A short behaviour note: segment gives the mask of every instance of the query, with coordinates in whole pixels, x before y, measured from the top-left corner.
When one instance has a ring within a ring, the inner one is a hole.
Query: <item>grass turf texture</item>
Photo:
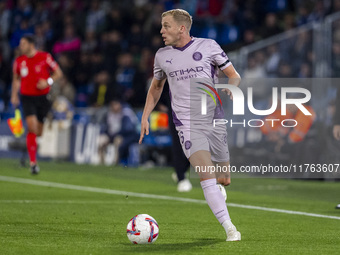
[[[201,204],[117,195],[97,193],[0,181],[0,254],[185,254],[340,254],[340,220],[319,218],[300,215],[294,215],[232,207],[228,207],[232,220],[242,234],[242,242],[225,242],[225,233],[206,204]],[[37,176],[31,176],[28,170],[20,167],[16,160],[0,159],[0,175],[93,187],[170,196],[193,198],[203,200],[203,193],[197,179],[192,179],[194,188],[191,193],[182,194],[176,192],[176,186],[171,179],[171,168],[146,170],[114,167],[79,165],[68,163],[40,162],[41,173]],[[233,178],[231,186],[227,188],[228,202],[233,203],[300,211],[327,215],[340,216],[340,210],[333,209],[340,200],[340,183],[278,179],[249,179]],[[131,217],[140,213],[148,213],[156,219],[160,227],[159,239],[153,245],[132,245],[126,237],[126,226]]]

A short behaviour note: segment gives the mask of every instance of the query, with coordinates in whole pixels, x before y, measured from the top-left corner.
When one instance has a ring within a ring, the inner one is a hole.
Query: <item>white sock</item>
[[[225,221],[222,223],[222,225],[224,228],[227,234],[228,230],[229,229],[234,227],[234,226],[230,219]]]
[[[230,219],[227,207],[224,199],[223,196],[216,183],[216,179],[207,179],[209,180],[201,181],[201,186],[203,190],[205,198],[210,208],[220,223],[221,224],[228,220],[230,221]]]

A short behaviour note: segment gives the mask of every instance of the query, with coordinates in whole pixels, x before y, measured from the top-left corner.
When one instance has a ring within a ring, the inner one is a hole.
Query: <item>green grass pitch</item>
[[[242,242],[225,242],[225,233],[206,204],[111,194],[12,182],[0,180],[0,254],[127,254],[340,254],[340,220],[236,207],[228,207],[233,222],[242,234]],[[194,187],[192,192],[184,194],[177,193],[175,184],[171,179],[171,168],[166,168],[147,170],[116,167],[80,165],[58,162],[40,162],[41,173],[37,176],[31,176],[28,169],[19,167],[17,160],[0,159],[0,176],[12,177],[97,188],[205,200],[197,178],[191,180]],[[235,178],[227,189],[229,203],[257,206],[340,217],[340,210],[335,210],[335,205],[340,202],[340,183],[281,179]],[[141,213],[148,213],[156,219],[160,228],[159,239],[152,245],[132,245],[126,237],[126,225],[133,216]]]

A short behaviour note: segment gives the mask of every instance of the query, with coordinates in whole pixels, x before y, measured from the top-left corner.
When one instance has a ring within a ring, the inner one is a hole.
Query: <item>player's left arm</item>
[[[46,62],[51,70],[51,74],[49,78],[45,80],[46,79],[40,79],[37,85],[37,88],[40,89],[44,89],[48,87],[48,86],[52,86],[54,82],[61,78],[63,75],[62,71],[59,66],[55,61],[50,54],[47,54]]]
[[[54,82],[61,78],[63,75],[63,74],[59,66],[52,72],[52,73],[50,77],[47,79],[41,79],[38,81],[37,88],[42,90],[43,89],[47,88],[48,86],[52,86]]]
[[[53,82],[54,82],[60,79],[63,75],[62,71],[59,66],[52,72],[52,73],[50,77],[52,78]]]
[[[228,83],[229,84],[236,86],[239,86],[240,84],[241,78],[239,74],[236,70],[232,64],[222,70],[223,73],[229,78]],[[230,97],[232,100],[232,95],[230,90],[226,89],[222,89],[223,92],[227,93]]]

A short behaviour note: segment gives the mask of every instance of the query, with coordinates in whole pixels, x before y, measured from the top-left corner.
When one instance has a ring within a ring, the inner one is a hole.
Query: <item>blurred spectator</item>
[[[117,71],[115,75],[115,82],[117,85],[117,94],[121,95],[121,99],[127,102],[130,102],[134,94],[133,87],[133,82],[135,77],[136,71],[136,70],[133,64],[133,58],[131,54],[129,53],[122,53],[118,58],[118,66]]]
[[[44,33],[43,26],[41,24],[37,24],[34,29],[35,41],[36,48],[41,51],[45,51],[47,49],[45,48],[46,42],[46,38]]]
[[[161,15],[165,10],[163,5],[158,3],[154,5],[152,10],[149,14],[144,24],[144,31],[152,35],[159,35],[160,31],[161,17]]]
[[[154,57],[153,53],[150,49],[145,47],[146,48],[143,48],[141,52],[141,56],[139,61],[139,65],[138,67],[141,72],[145,73],[147,79],[153,76],[153,65]]]
[[[253,87],[253,99],[255,103],[259,102],[259,100],[263,100],[263,98],[266,98],[267,93],[270,88],[264,83],[261,79],[266,77],[265,68],[263,61],[263,53],[259,51],[255,56],[252,56],[248,58],[248,67],[244,72],[242,79],[243,80],[242,85],[240,87],[243,91],[244,94],[246,94],[248,89],[248,87]],[[260,81],[261,82],[256,82],[256,81]],[[256,85],[253,84],[256,83]]]
[[[98,43],[97,41],[95,32],[91,30],[87,30],[85,35],[85,39],[83,41],[81,45],[81,49],[84,53],[84,51],[90,52],[96,50],[98,47]]]
[[[333,129],[333,135],[336,140],[340,141],[340,89],[338,86],[337,92],[337,96],[335,104],[334,124]]]
[[[52,104],[51,115],[52,119],[55,120],[61,121],[62,120],[72,120],[73,116],[73,112],[74,110],[72,105],[67,98],[61,95],[60,95],[56,97]]]
[[[302,31],[304,32],[299,33],[293,48],[290,53],[290,58],[294,58],[296,60],[292,62],[290,60],[292,67],[293,65],[294,70],[296,70],[300,67],[302,63],[308,60],[308,54],[312,49],[312,38],[311,32],[307,31]]]
[[[47,20],[42,23],[42,25],[41,23],[45,39],[45,44],[46,48],[48,51],[52,51],[54,35],[54,32],[52,28],[51,29],[51,24],[49,20]]]
[[[144,36],[142,30],[141,25],[137,23],[136,23],[131,26],[130,32],[127,37],[129,45],[129,51],[134,54],[137,54],[140,50],[141,46],[142,48],[144,44]]]
[[[126,32],[124,28],[126,25],[130,26],[128,25],[130,24],[126,24],[126,20],[127,21],[124,15],[124,12],[118,10],[120,9],[117,8],[111,8],[111,9],[106,17],[106,31],[113,31],[113,30],[121,32],[119,33],[124,33]]]
[[[12,14],[12,19],[11,24],[12,22],[11,30],[14,31],[20,28],[23,20],[27,20],[27,21],[31,18],[33,11],[32,7],[29,2],[28,0],[18,0],[15,8],[13,9]]]
[[[48,9],[44,6],[45,2],[46,1],[36,1],[35,4],[32,16],[30,19],[31,26],[32,25],[34,25],[42,23],[48,19],[50,14]]]
[[[10,32],[11,22],[11,14],[10,10],[6,9],[6,2],[4,1],[0,1],[0,22],[1,34],[2,38],[8,38],[9,30]]]
[[[6,62],[10,61],[11,54],[12,54],[10,46],[8,41],[6,37],[3,36],[3,33],[1,33],[1,26],[0,28],[0,50],[1,62]],[[1,72],[0,74],[1,76]]]
[[[110,102],[109,107],[108,113],[104,119],[105,131],[101,136],[99,145],[102,158],[108,144],[113,143],[116,153],[114,163],[117,164],[122,162],[122,161],[126,162],[129,156],[129,147],[134,144],[138,142],[139,135],[137,131],[138,119],[134,112],[128,104],[123,104],[118,100],[114,100]]]
[[[289,63],[285,61],[280,61],[280,62],[278,70],[278,77],[281,78],[289,78],[294,77],[293,74],[292,65]]]
[[[54,102],[57,98],[61,96],[67,99],[70,104],[74,105],[75,99],[75,90],[73,84],[69,82],[66,76],[64,76],[55,82],[51,88],[51,92],[50,93],[51,97],[51,101]]]
[[[265,137],[267,143],[266,147],[270,152],[274,152],[274,157],[280,157],[280,153],[289,154],[289,161],[298,164],[310,162],[310,158],[315,158],[318,156],[313,154],[305,155],[304,151],[312,152],[306,148],[310,147],[310,143],[308,143],[307,138],[314,136],[311,131],[314,122],[316,118],[316,115],[312,107],[308,105],[303,105],[312,115],[304,115],[295,104],[287,104],[287,112],[285,116],[281,115],[281,109],[279,108],[272,114],[265,118],[268,119],[274,119],[279,120],[274,122],[266,121],[264,125],[260,128]],[[286,125],[294,126],[292,128],[282,127],[280,123],[286,119]],[[315,144],[315,139],[309,139]],[[287,121],[289,120],[296,120],[294,121]]]
[[[152,50],[152,52],[156,53],[159,48],[162,47],[163,41],[162,43],[162,38],[158,35],[154,35],[151,39],[151,45],[149,46]]]
[[[89,82],[91,78],[91,63],[90,54],[87,52],[81,52],[78,64],[76,65],[75,66],[75,86],[77,87],[82,86],[86,86]]]
[[[310,22],[319,21],[323,19],[326,15],[327,11],[325,7],[325,2],[327,1],[317,0],[314,6],[313,10],[308,17],[308,21]]]
[[[75,106],[78,107],[84,107],[88,106],[88,101],[89,101],[88,97],[89,93],[89,85],[92,78],[92,71],[91,58],[90,54],[86,52],[82,52],[80,55],[79,61],[77,65],[75,65],[75,71],[74,84],[76,88],[76,93]]]
[[[80,38],[76,35],[74,26],[72,25],[68,25],[65,27],[63,39],[55,43],[52,50],[53,54],[60,55],[60,53],[65,52],[72,52],[79,51],[81,47],[81,42]]]
[[[86,19],[86,33],[90,31],[99,34],[104,31],[106,14],[104,10],[100,8],[101,1],[96,0],[92,0],[90,6]]]
[[[60,67],[66,77],[73,82],[73,81],[75,74],[75,61],[72,57],[72,56],[65,52],[60,54],[58,60]]]
[[[113,74],[116,70],[117,66],[117,60],[116,62],[117,57],[122,51],[122,37],[118,30],[113,30],[103,34],[102,45],[102,51],[105,57],[104,61],[106,66]]]
[[[282,32],[282,30],[279,26],[276,14],[272,13],[268,13],[265,18],[265,22],[263,26],[260,29],[260,33],[263,39],[277,34]]]
[[[105,69],[106,71],[107,69],[104,61],[104,57],[102,53],[98,50],[91,53],[90,58],[91,68],[91,72],[90,72],[92,77],[93,77],[99,72]]]
[[[106,105],[110,102],[114,95],[114,87],[110,79],[110,76],[108,72],[104,70],[103,70],[99,72],[99,73],[95,75],[94,86],[94,90],[91,96],[90,97],[90,105],[96,107],[100,107]]]
[[[296,24],[296,22],[294,14],[290,13],[286,13],[284,16],[283,21],[283,30],[286,31],[290,30],[295,28]]]
[[[264,66],[260,63],[257,62],[255,56],[253,56],[248,58],[248,66],[246,70],[244,71],[243,78],[249,79],[262,78],[266,77]]]
[[[34,32],[34,31],[33,27],[30,27],[29,24],[29,20],[27,19],[22,19],[18,28],[13,31],[10,42],[10,45],[12,49],[16,48],[19,44],[21,37],[26,34],[33,34]]]
[[[278,45],[274,44],[270,46],[269,46],[267,50],[268,57],[265,64],[265,67],[268,77],[276,77],[281,57],[277,46]]]
[[[11,79],[11,66],[6,63],[6,60],[3,55],[3,48],[0,54],[0,96],[1,94],[0,101],[0,112],[1,112],[6,108],[4,107],[8,104],[10,96],[10,92],[11,86],[9,82],[5,82]],[[3,42],[1,40],[2,45],[0,46],[3,47]]]
[[[243,35],[243,42],[244,40],[243,45],[245,46],[251,44],[255,42],[255,32],[252,30],[249,29],[245,30],[245,31]]]
[[[296,19],[297,21],[296,22],[298,26],[300,26],[306,24],[308,21],[308,15],[309,13],[306,7],[305,6],[302,6],[298,7],[298,13]]]
[[[340,0],[333,0],[332,3],[332,7],[331,11],[332,13],[339,12],[340,12]]]
[[[332,73],[333,71],[332,76],[335,77],[340,77],[340,41],[335,41],[332,46]]]
[[[300,69],[297,76],[299,78],[311,78],[312,76],[312,69],[310,64],[306,62],[305,62],[301,64]]]

